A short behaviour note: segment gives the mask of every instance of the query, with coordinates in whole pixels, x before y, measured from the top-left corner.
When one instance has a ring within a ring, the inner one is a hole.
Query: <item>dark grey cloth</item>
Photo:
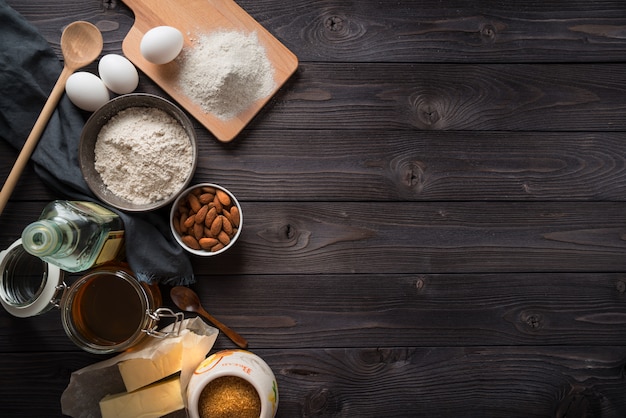
[[[0,0],[0,138],[20,151],[62,69],[60,61],[48,43],[37,30],[3,0]],[[175,241],[169,229],[167,210],[136,214],[124,213],[110,207],[120,215],[125,223],[126,257],[128,264],[140,280],[175,285],[191,284],[195,281],[189,257]],[[69,199],[84,199],[100,203],[89,189],[79,168],[77,151],[82,128],[88,115],[76,108],[64,95],[48,124],[31,159],[34,163],[36,172],[48,186]]]

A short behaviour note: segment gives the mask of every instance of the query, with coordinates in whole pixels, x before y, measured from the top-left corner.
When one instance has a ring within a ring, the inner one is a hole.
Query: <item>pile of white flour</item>
[[[95,144],[95,169],[100,175],[107,188],[116,195],[134,204],[148,204],[168,198],[182,186],[189,175],[193,164],[193,153],[190,138],[185,130],[176,119],[160,109],[144,107],[133,107],[121,111],[113,117],[102,127]]]
[[[236,31],[221,31],[200,36],[189,49],[185,49],[178,59],[180,66],[178,81],[181,92],[200,105],[204,111],[224,120],[232,119],[258,100],[268,96],[275,89],[274,69],[266,54],[264,47],[260,44],[256,33],[247,34]]]

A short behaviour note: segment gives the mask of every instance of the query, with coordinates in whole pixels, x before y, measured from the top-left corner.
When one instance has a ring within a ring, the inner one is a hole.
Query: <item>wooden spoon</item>
[[[170,296],[177,307],[185,311],[198,313],[214,325],[219,329],[241,348],[247,348],[248,343],[244,338],[234,331],[223,324],[211,315],[202,307],[198,296],[194,291],[187,287],[183,286],[174,286],[170,292]]]
[[[91,23],[83,21],[78,21],[72,23],[65,28],[61,37],[61,48],[64,60],[64,67],[26,141],[0,193],[0,215],[6,205],[44,130],[60,99],[63,94],[66,82],[70,75],[78,69],[92,63],[100,54],[103,48],[103,40],[101,32]]]

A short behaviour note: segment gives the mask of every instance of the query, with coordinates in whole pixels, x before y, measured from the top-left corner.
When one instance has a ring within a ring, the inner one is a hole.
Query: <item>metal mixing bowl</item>
[[[189,184],[194,174],[197,163],[197,143],[195,131],[189,118],[179,107],[167,100],[155,95],[139,93],[134,93],[116,97],[94,112],[85,124],[81,135],[79,147],[79,163],[83,176],[92,192],[103,202],[121,210],[132,212],[149,211],[163,207],[171,203]],[[115,194],[108,189],[104,183],[99,172],[95,169],[95,144],[101,128],[114,116],[119,112],[130,107],[137,107],[156,108],[164,111],[178,121],[187,133],[191,141],[193,162],[186,179],[177,191],[166,198],[158,201],[146,204],[136,204]]]

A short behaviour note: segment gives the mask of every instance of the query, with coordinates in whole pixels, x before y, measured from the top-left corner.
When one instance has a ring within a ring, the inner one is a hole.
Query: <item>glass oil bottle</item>
[[[47,205],[42,212],[38,220],[27,226],[22,233],[22,247],[29,253],[68,272],[80,272],[116,259],[122,249],[124,240],[124,231],[122,219],[113,212],[101,206],[91,202],[55,200]]]

